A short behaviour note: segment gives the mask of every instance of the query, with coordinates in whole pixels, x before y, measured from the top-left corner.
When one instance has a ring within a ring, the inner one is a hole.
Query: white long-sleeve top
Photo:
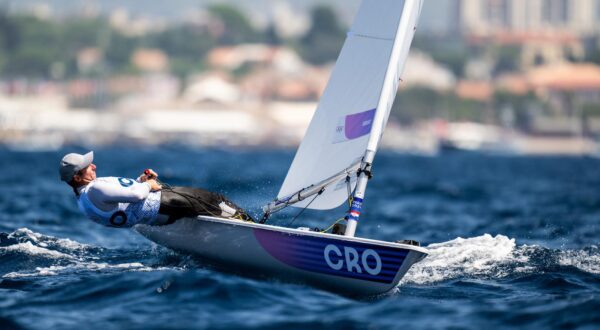
[[[130,178],[114,177],[102,177],[96,179],[85,186],[78,189],[79,194],[78,201],[79,208],[87,217],[96,222],[106,226],[117,227],[130,227],[136,224],[142,223],[147,224],[153,224],[156,220],[160,204],[160,191],[152,192],[150,184],[146,182],[142,183]]]

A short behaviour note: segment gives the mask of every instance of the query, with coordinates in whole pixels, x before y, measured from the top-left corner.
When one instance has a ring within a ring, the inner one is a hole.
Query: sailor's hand
[[[158,191],[162,189],[162,186],[154,179],[149,179],[145,181],[149,184],[150,184],[151,190],[152,191]]]
[[[144,170],[143,174],[140,175],[140,182],[145,182],[145,181],[150,179],[154,179],[158,178],[158,174],[154,171],[151,169],[147,169],[145,170]]]

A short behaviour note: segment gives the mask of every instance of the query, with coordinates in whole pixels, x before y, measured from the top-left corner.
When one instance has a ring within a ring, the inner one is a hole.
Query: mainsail
[[[327,86],[277,197],[281,201],[289,200],[290,196],[298,195],[299,190],[313,187],[311,194],[321,191],[317,198],[296,198],[294,206],[316,209],[329,209],[337,207],[347,199],[349,189],[353,190],[356,184],[356,175],[350,175],[357,170],[361,160],[367,151],[375,152],[387,121],[412,40],[422,5],[422,0],[364,0],[348,34]],[[347,177],[352,178],[348,183]]]

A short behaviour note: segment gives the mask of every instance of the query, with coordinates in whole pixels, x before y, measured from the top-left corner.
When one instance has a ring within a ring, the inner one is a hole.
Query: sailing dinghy
[[[374,295],[384,293],[394,288],[412,265],[426,257],[429,252],[411,241],[403,243],[391,242],[355,237],[366,187],[371,175],[371,166],[390,112],[422,7],[422,0],[364,0],[356,16],[320,102],[276,199],[264,207],[265,221],[270,214],[288,206],[321,210],[334,209],[350,199],[351,206],[346,217],[346,225],[341,234],[288,228],[266,224],[203,216],[182,219],[168,226],[137,225],[136,230],[149,239],[171,249],[195,255],[211,265],[243,273],[305,283],[346,295]]]

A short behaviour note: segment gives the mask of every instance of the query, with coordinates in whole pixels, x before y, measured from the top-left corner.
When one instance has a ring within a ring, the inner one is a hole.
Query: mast
[[[345,236],[353,237],[355,234],[363,204],[366,189],[368,181],[371,177],[371,166],[384,130],[396,93],[400,79],[412,40],[422,5],[422,0],[406,0],[404,6],[399,25],[395,37],[391,55],[381,92],[366,150],[361,164],[361,168],[358,173],[358,179],[351,206],[347,216],[347,224]]]

